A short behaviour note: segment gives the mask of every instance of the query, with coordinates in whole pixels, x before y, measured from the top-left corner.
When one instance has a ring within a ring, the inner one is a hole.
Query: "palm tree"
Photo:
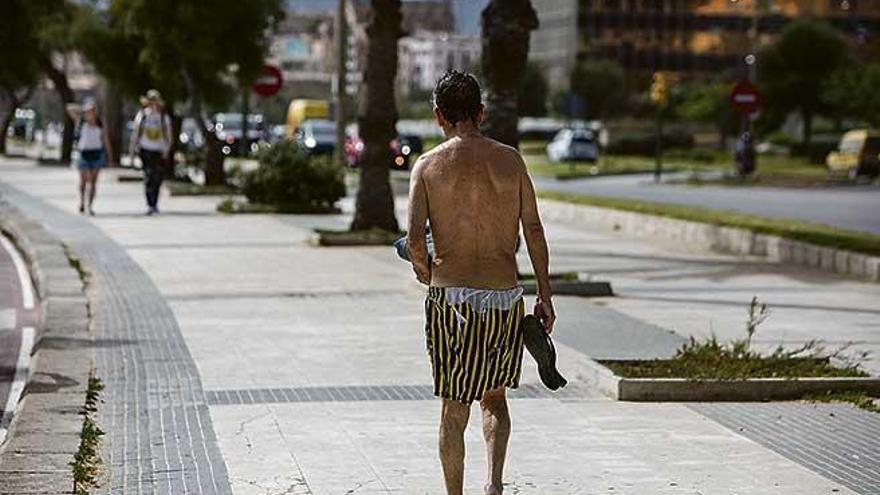
[[[486,135],[510,146],[518,147],[519,139],[517,128],[518,120],[518,89],[521,80],[526,71],[529,46],[530,32],[538,27],[538,18],[529,0],[491,0],[482,13],[482,45],[481,68],[487,84],[486,117],[483,130]]]
[[[368,45],[363,93],[358,114],[358,128],[364,143],[364,150],[360,164],[360,183],[356,198],[356,211],[350,230],[361,230],[376,228],[394,232],[399,229],[394,210],[394,201],[389,179],[389,172],[393,158],[389,144],[396,135],[396,123],[398,116],[395,101],[394,83],[397,70],[398,39],[403,35],[401,24],[401,0],[371,0],[371,19],[367,29]]]

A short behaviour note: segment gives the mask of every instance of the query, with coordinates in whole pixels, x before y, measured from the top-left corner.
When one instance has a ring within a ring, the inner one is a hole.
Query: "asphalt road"
[[[876,186],[845,186],[822,188],[787,189],[777,188],[748,188],[654,184],[651,175],[630,175],[622,176],[559,181],[542,177],[534,178],[537,189],[601,196],[624,198],[733,211],[775,218],[786,218],[825,224],[840,228],[880,234],[880,189]]]
[[[0,235],[0,444],[5,438],[7,428],[27,378],[27,369],[33,344],[34,330],[37,314],[33,288],[24,261],[7,238]]]

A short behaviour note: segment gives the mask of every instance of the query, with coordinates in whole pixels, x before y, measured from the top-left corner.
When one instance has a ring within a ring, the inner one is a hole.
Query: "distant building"
[[[423,33],[433,32],[442,33],[436,36],[446,36],[450,39],[457,39],[453,33],[455,29],[455,21],[453,13],[453,5],[451,0],[412,0],[403,2],[401,7],[402,21],[402,26],[405,33],[418,37],[424,37]],[[367,36],[366,29],[371,19],[372,9],[369,0],[350,0],[347,6],[347,20],[349,28],[348,77],[348,93],[356,93],[362,81],[362,72],[366,64],[367,46]],[[409,62],[399,61],[398,66],[398,73],[404,72],[403,66]],[[458,55],[453,54],[454,60],[459,60]],[[405,43],[406,37],[400,41]]]
[[[538,15],[540,27],[531,34],[529,60],[540,64],[552,90],[568,89],[569,83],[569,77],[576,61],[578,46],[578,0],[532,0],[532,4]]]
[[[455,22],[453,5],[451,0],[411,0],[402,2],[401,9],[403,18],[402,25],[405,32],[410,34],[420,31],[436,31],[455,32]]]
[[[333,16],[329,13],[290,13],[280,27],[278,33],[274,36],[270,50],[269,62],[278,65],[284,75],[285,85],[293,89],[299,97],[329,97],[334,68],[333,49]]]
[[[481,47],[479,37],[459,35],[443,32],[418,31],[411,36],[403,37],[398,44],[398,68],[397,83],[399,92],[403,97],[415,92],[431,91],[443,72],[451,68],[463,70],[471,70],[473,66],[479,62]]]
[[[575,61],[589,58],[618,60],[628,72],[649,72],[657,70],[668,70],[694,74],[708,74],[742,67],[744,56],[752,51],[753,39],[749,32],[755,27],[758,47],[772,42],[787,23],[795,19],[812,16],[827,20],[850,38],[855,49],[880,35],[880,1],[851,0],[532,0],[540,21],[539,29],[532,34],[531,59],[545,65],[551,88],[567,88],[570,71]]]

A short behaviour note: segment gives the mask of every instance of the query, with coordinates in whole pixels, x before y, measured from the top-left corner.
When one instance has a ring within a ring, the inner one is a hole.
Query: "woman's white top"
[[[80,129],[77,149],[81,151],[86,150],[94,150],[103,149],[102,128],[99,126],[91,124],[87,122],[83,122]]]

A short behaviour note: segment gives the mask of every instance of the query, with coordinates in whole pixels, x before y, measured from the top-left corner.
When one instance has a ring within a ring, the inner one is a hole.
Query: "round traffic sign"
[[[274,95],[279,91],[283,83],[283,76],[281,70],[277,67],[270,65],[265,65],[262,69],[260,74],[251,86],[254,92],[261,96],[266,97]]]
[[[730,102],[735,111],[745,115],[751,115],[757,113],[761,106],[761,97],[756,86],[748,80],[741,80],[735,86],[730,97]]]

